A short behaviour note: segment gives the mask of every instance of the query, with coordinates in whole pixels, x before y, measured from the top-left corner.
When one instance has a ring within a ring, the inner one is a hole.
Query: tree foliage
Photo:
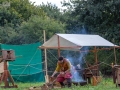
[[[49,37],[53,35],[54,33],[59,32],[64,32],[65,28],[65,24],[61,23],[57,18],[50,17],[50,15],[45,13],[43,8],[42,8],[39,6],[35,6],[34,3],[29,2],[29,0],[8,0],[8,1],[10,4],[11,5],[6,7],[2,6],[1,5],[0,15],[0,24],[1,28],[0,29],[2,30],[1,33],[2,34],[1,39],[2,42],[0,43],[18,44],[28,43],[32,43],[34,42],[43,40],[43,36],[42,38],[39,37],[43,35],[43,30],[47,30],[47,37]],[[6,35],[10,34],[7,32],[13,32],[17,34],[10,35],[11,37],[12,38],[6,37],[8,39],[5,39],[3,35],[6,34]],[[5,1],[4,0],[0,2],[1,4],[2,5]],[[11,30],[7,29],[8,26],[9,28],[10,26]],[[51,10],[53,11],[52,8]],[[54,16],[55,12],[53,15]],[[57,12],[57,9],[56,10]],[[58,12],[59,14],[59,11]],[[11,40],[8,40],[9,39]]]
[[[63,24],[60,22],[53,20],[55,19],[51,19],[48,17],[41,17],[37,16],[33,16],[27,21],[29,22],[23,22],[23,23],[20,28],[21,31],[22,29],[22,32],[26,38],[26,43],[30,43],[37,42],[39,41],[43,43],[44,38],[43,34],[43,30],[46,30],[46,38],[48,39],[53,35],[55,34],[53,33],[61,32],[59,33],[64,33],[65,31],[64,26],[65,28],[65,24]]]
[[[30,18],[29,17],[33,16],[31,15],[45,16],[45,14],[43,10],[37,6],[34,6],[34,3],[29,2],[29,0],[13,0],[15,1],[11,0],[11,10],[17,12],[22,19],[26,21]]]
[[[71,4],[73,8],[70,14],[70,18],[73,18],[69,20],[71,21],[69,22],[68,23],[68,29],[70,29],[72,31],[78,29],[76,28],[80,28],[80,29],[84,26],[86,30],[90,33],[98,34],[113,42],[114,43],[119,44],[119,41],[120,37],[118,35],[120,32],[119,33],[120,23],[120,9],[119,11],[120,5],[120,1],[118,0],[71,0]]]

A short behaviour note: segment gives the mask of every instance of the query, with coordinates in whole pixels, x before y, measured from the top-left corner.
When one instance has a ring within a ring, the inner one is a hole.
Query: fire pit
[[[78,86],[79,85],[83,86],[87,84],[87,81],[84,81],[80,82],[73,82],[74,85]]]
[[[81,84],[79,85],[83,86],[87,84],[87,81],[84,81],[79,83]]]

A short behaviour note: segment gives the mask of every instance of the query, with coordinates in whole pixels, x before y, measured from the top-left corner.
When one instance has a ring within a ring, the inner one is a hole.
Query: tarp
[[[115,45],[102,37],[98,35],[94,35],[82,34],[56,34],[54,35],[47,41],[41,46],[40,47],[40,48],[44,48],[57,49],[58,47],[62,49],[66,49],[64,50],[69,49],[69,50],[74,49],[74,50],[77,49],[75,50],[82,48],[84,46],[115,46]]]
[[[1,49],[8,50],[14,50],[15,52],[15,57],[16,57],[15,61],[9,61],[9,70],[15,81],[27,82],[31,81],[29,82],[41,82],[45,81],[44,76],[43,68],[42,65],[43,65],[42,60],[42,52],[39,48],[38,50],[38,46],[42,45],[39,43],[41,42],[36,42],[38,43],[27,44],[19,45],[15,45],[1,44]]]

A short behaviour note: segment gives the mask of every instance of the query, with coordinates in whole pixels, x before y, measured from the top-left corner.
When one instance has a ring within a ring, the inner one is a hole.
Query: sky
[[[42,2],[45,4],[47,4],[47,2],[52,3],[50,4],[55,4],[58,8],[65,9],[63,8],[62,7],[62,6],[60,2],[64,0],[62,0],[30,0],[28,1],[35,2],[35,5],[39,5],[43,3]],[[66,1],[68,2],[68,0],[65,0]]]

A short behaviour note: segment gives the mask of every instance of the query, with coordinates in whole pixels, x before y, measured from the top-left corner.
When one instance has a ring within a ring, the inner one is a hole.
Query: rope
[[[26,67],[20,67],[22,68],[12,69],[12,71],[17,70],[24,68]]]
[[[56,64],[55,63],[48,59],[52,64]]]
[[[41,69],[33,67],[34,66],[29,66],[38,70],[42,70]]]
[[[25,66],[27,65],[22,65],[18,64],[20,65],[14,64],[8,64],[11,66]]]
[[[35,64],[29,64],[32,65],[36,65],[44,63],[44,60],[43,62]]]
[[[30,63],[37,52],[38,49],[37,49],[33,56],[26,67],[23,71],[19,76],[16,81],[18,81],[19,77],[22,75],[25,70],[26,70],[27,66],[29,66]]]
[[[28,66],[26,65],[22,65],[18,64],[20,65],[13,64],[9,64],[9,65],[14,66]],[[36,65],[44,63],[45,62],[40,62],[42,63],[32,64],[29,65]]]
[[[56,56],[54,55],[48,50],[47,51],[52,55],[53,55],[53,57],[57,60]]]
[[[25,66],[20,68],[14,69],[12,69],[12,71],[17,70],[24,68],[26,68],[28,66],[32,67],[34,65],[42,64],[44,62],[36,64],[26,65],[12,65],[15,66]],[[0,67],[1,67],[1,66],[0,65]],[[35,68],[35,67],[34,66],[34,68]]]
[[[31,65],[27,65],[25,66],[20,68],[14,69],[12,69],[12,71],[17,70],[24,68],[27,68],[25,67],[29,66],[34,68],[36,68]],[[37,67],[36,69],[38,69]],[[39,70],[40,70],[40,69],[39,68]]]
[[[36,74],[43,72],[44,71],[40,71],[35,73],[29,74],[24,75],[22,74],[21,76],[28,76]],[[18,76],[20,75],[11,75],[14,76]]]

